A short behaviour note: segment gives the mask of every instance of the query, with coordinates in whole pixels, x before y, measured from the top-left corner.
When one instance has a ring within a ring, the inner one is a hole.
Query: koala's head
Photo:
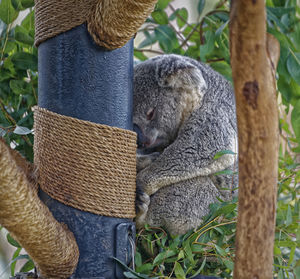
[[[197,66],[196,62],[188,58],[176,55],[162,55],[148,60],[137,65],[134,70],[134,94],[133,101],[134,105],[133,112],[133,117],[134,129],[138,134],[138,147],[150,151],[160,151],[174,141],[181,127],[195,109],[201,105],[201,101],[206,88],[206,83],[201,72]]]

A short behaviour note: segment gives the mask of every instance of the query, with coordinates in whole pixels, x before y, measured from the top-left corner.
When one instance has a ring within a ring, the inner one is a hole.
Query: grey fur
[[[237,151],[237,135],[234,93],[230,84],[226,79],[206,65],[190,58],[176,55],[162,55],[136,65],[134,72],[134,103],[133,122],[140,131],[140,145],[137,170],[137,225],[141,226],[147,223],[154,226],[164,226],[171,234],[181,234],[200,225],[203,217],[209,212],[209,204],[216,201],[218,196],[226,201],[232,197],[232,191],[220,189],[224,187],[232,187],[237,181],[237,177],[232,178],[226,175],[213,175],[219,171],[236,168],[236,156],[230,155],[224,155],[218,159],[214,160],[214,155],[221,150],[230,150]]]

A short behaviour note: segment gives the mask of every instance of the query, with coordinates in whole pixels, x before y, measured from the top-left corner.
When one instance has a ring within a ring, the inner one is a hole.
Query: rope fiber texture
[[[12,235],[26,250],[35,263],[39,272],[43,278],[64,279],[69,277],[74,271],[78,262],[79,254],[78,248],[73,234],[68,230],[66,225],[57,222],[49,210],[40,200],[37,194],[37,190],[32,173],[33,167],[15,151],[11,149],[0,138],[0,224],[10,231]]]
[[[34,112],[34,129],[35,133],[34,150],[34,161],[38,171],[40,188],[53,198],[65,204],[81,210],[112,217],[131,218],[135,217],[136,161],[136,134],[131,131],[90,122],[54,113],[43,108],[35,107]]]
[[[114,49],[119,48],[126,44],[134,35],[154,8],[157,0],[67,0],[35,0],[35,15],[36,23],[35,42],[36,46],[46,40],[63,32],[65,32],[77,26],[86,22],[90,33],[96,43],[109,49]]]

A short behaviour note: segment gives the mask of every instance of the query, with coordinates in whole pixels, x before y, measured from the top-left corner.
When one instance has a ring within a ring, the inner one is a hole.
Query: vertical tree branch
[[[239,208],[236,241],[236,253],[234,278],[239,279],[269,279],[273,278],[272,272],[273,260],[273,248],[275,225],[275,213],[277,178],[278,154],[278,118],[274,72],[272,65],[276,64],[276,55],[267,50],[266,22],[265,1],[261,0],[233,0],[231,4],[231,22],[230,26],[231,48],[231,61],[237,106],[239,151]]]

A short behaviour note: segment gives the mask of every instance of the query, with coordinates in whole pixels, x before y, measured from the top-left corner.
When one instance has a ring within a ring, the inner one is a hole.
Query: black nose
[[[137,134],[137,142],[138,148],[144,148],[145,146],[145,142],[146,138],[144,136],[142,131],[138,125],[134,123],[133,126],[133,132],[134,130]]]

